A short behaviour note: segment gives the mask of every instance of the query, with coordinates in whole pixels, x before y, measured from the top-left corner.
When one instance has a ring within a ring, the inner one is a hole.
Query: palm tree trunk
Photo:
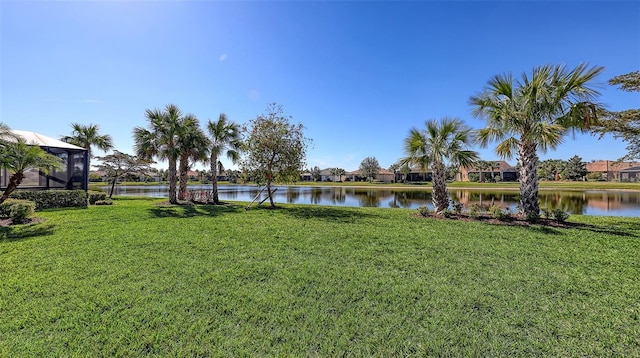
[[[434,164],[432,167],[432,175],[433,191],[432,200],[434,207],[436,213],[438,214],[449,207],[449,200],[446,185],[446,174],[445,169],[443,164]]]
[[[24,172],[19,172],[15,173],[10,177],[9,182],[5,190],[0,198],[0,203],[4,202],[10,195],[18,186],[24,178],[25,177],[23,173]]]
[[[183,155],[180,157],[179,168],[179,183],[178,200],[186,200],[187,196],[188,171],[189,166],[187,161],[189,160],[187,155]]]
[[[520,205],[525,217],[534,219],[538,217],[540,212],[538,194],[538,189],[537,166],[539,160],[537,154],[537,148],[536,143],[521,141],[518,147],[519,156],[518,161],[520,168]]]
[[[218,156],[212,155],[210,159],[211,163],[212,183],[212,200],[214,205],[220,204],[219,203],[218,187],[217,178],[217,165],[218,161],[217,157]]]
[[[169,202],[172,204],[177,204],[176,189],[177,180],[176,165],[176,157],[170,156],[168,160],[169,164],[168,174],[169,178]]]

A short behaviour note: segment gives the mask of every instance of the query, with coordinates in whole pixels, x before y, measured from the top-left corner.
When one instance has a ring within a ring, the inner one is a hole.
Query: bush
[[[479,217],[480,214],[479,205],[474,203],[469,208],[469,216],[474,219]]]
[[[445,209],[440,212],[440,213],[443,217],[448,218],[450,218],[452,214],[452,211],[448,208]]]
[[[29,200],[35,202],[35,210],[54,208],[78,207],[87,208],[87,193],[83,190],[52,190],[32,191],[18,190],[11,193],[10,198],[25,200]]]
[[[469,182],[478,182],[479,180],[479,174],[477,173],[469,173],[468,176]]]
[[[106,192],[98,191],[89,191],[88,194],[88,201],[90,205],[94,205],[98,201],[103,201],[107,199],[107,195]]]
[[[558,222],[564,222],[567,220],[570,215],[570,214],[565,211],[561,209],[554,209],[552,212],[553,219]]]
[[[532,223],[537,223],[540,218],[540,214],[538,213],[533,213],[533,212],[526,215],[526,220]]]
[[[10,199],[6,199],[0,206],[0,216],[3,217],[10,218],[14,224],[27,223],[34,214],[36,204],[32,201],[26,200]]]
[[[591,172],[586,174],[586,179],[589,181],[603,181],[603,173],[601,172]]]
[[[509,211],[503,210],[500,206],[496,205],[492,205],[488,210],[492,217],[496,219],[503,220],[504,220],[510,217]]]
[[[541,208],[542,216],[546,219],[550,219],[552,215],[550,210],[546,208]]]
[[[427,206],[422,206],[417,209],[420,215],[424,217],[430,216],[429,215],[429,210]]]
[[[106,199],[104,200],[98,200],[93,203],[97,206],[106,205],[112,205],[113,203],[114,202],[110,199]]]
[[[459,202],[455,202],[451,205],[453,206],[453,210],[457,215],[461,214],[461,213],[463,209],[463,204]]]

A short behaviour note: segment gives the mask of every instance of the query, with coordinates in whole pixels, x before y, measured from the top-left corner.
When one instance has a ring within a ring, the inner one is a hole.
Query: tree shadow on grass
[[[349,209],[337,207],[307,205],[309,206],[277,207],[276,209],[285,214],[293,217],[297,219],[317,219],[342,223],[351,223],[366,218],[375,218],[379,216],[361,210],[349,208]]]
[[[562,231],[568,229],[573,229],[583,231],[587,231],[595,233],[624,237],[632,237],[636,238],[639,237],[640,227],[637,223],[631,223],[627,226],[622,225],[619,227],[601,226],[582,223],[565,222],[561,225],[551,226],[537,224],[533,224],[526,226],[522,226],[529,230],[550,235],[558,235],[562,234]]]
[[[54,224],[40,222],[40,223],[22,225],[4,226],[0,226],[0,243],[5,242],[9,242],[18,241],[23,239],[53,234],[54,228]]]
[[[236,205],[199,205],[186,204],[182,205],[158,205],[148,210],[153,218],[186,218],[200,216],[215,216],[223,214],[237,213],[240,212],[240,207]]]

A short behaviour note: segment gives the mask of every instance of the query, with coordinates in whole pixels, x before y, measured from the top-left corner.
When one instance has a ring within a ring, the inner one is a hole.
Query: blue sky
[[[237,123],[245,123],[263,112],[269,102],[284,104],[285,113],[306,126],[305,135],[314,140],[307,154],[307,166],[340,167],[353,171],[366,156],[375,156],[384,168],[402,156],[402,141],[412,126],[424,127],[424,120],[448,116],[461,118],[474,128],[481,128],[485,122],[472,116],[468,98],[481,90],[492,76],[509,71],[518,75],[542,64],[563,64],[571,68],[583,62],[606,67],[598,82],[601,102],[614,111],[640,107],[640,95],[621,91],[606,84],[608,78],[640,69],[640,2],[591,1],[517,2],[496,1],[450,2],[428,1],[393,2],[375,1],[276,1],[254,2],[174,1],[0,1],[0,120],[15,129],[32,130],[56,138],[70,133],[70,123],[99,124],[103,133],[112,135],[117,150],[132,153],[134,126],[146,126],[145,108],[160,108],[173,102],[185,112],[195,114],[203,124],[224,112]],[[608,136],[601,140],[589,135],[576,135],[553,152],[541,154],[541,159],[581,156],[583,160],[616,159],[625,154],[625,144]],[[485,160],[497,159],[491,147],[479,150]]]

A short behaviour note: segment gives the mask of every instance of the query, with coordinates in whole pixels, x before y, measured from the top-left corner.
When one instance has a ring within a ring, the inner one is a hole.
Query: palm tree
[[[72,123],[71,126],[73,130],[71,135],[61,137],[62,141],[87,149],[89,159],[92,158],[92,147],[96,147],[105,152],[113,148],[112,139],[110,135],[99,135],[99,126],[94,124],[84,125],[77,123]]]
[[[184,122],[182,113],[178,107],[172,104],[168,104],[163,110],[157,109],[152,110],[148,109],[145,112],[145,116],[149,121],[149,129],[138,127],[134,128],[134,148],[137,156],[147,159],[157,158],[168,161],[169,197],[169,202],[173,204],[177,203],[176,189],[177,179],[177,163],[180,153],[180,149],[178,143],[181,132],[181,128]]]
[[[449,201],[446,184],[446,165],[451,164],[463,166],[472,166],[478,158],[478,153],[467,148],[475,141],[471,129],[465,126],[461,120],[445,118],[439,121],[434,119],[426,121],[426,130],[420,130],[413,127],[405,139],[404,150],[407,157],[402,159],[402,164],[417,164],[422,168],[432,170],[433,190],[432,200],[436,213],[440,213],[449,207]]]
[[[500,168],[499,163],[496,161],[488,161],[487,164],[487,169],[489,169],[491,174],[491,178],[490,176],[491,182],[496,182],[494,172],[495,170]]]
[[[180,134],[178,140],[178,144],[180,149],[179,164],[179,181],[178,200],[186,200],[188,177],[188,171],[190,167],[190,160],[196,161],[206,161],[208,157],[208,149],[209,143],[207,137],[200,127],[198,119],[193,115],[188,114],[183,117],[183,124],[180,130]]]
[[[47,174],[51,168],[62,169],[62,160],[55,156],[47,153],[38,146],[28,144],[25,139],[19,137],[12,141],[4,142],[0,151],[0,167],[7,169],[13,173],[9,179],[8,185],[0,198],[0,203],[4,202],[9,196],[20,184],[25,177],[25,172],[31,170],[39,170]]]
[[[219,161],[219,157],[224,154],[235,164],[240,158],[240,150],[242,145],[240,135],[240,129],[237,124],[228,120],[226,114],[221,113],[217,121],[208,121],[207,128],[209,133],[210,147],[210,161],[212,176],[212,196],[213,204],[219,204],[218,188],[217,183],[217,177]]]
[[[4,123],[0,122],[0,141],[3,141],[11,139],[16,137],[8,126]]]
[[[524,215],[533,220],[539,218],[538,182],[536,171],[539,159],[538,152],[556,148],[562,141],[567,129],[578,130],[586,129],[596,121],[598,111],[602,109],[593,102],[598,93],[590,84],[595,77],[603,71],[603,67],[594,67],[588,68],[586,64],[582,64],[569,71],[563,66],[555,66],[547,65],[534,68],[530,79],[525,72],[519,81],[514,79],[511,74],[497,75],[489,81],[487,87],[479,94],[470,98],[474,115],[487,120],[487,126],[479,132],[480,143],[485,148],[489,142],[498,141],[495,152],[503,158],[511,159],[517,152],[517,159],[520,170],[520,205]]]
[[[388,169],[389,171],[393,172],[393,182],[395,183],[397,180],[397,174],[400,167],[401,166],[397,163],[395,163],[391,165],[390,166]]]
[[[488,170],[488,162],[484,160],[478,160],[475,165],[476,169],[478,169],[479,173],[479,177],[478,182],[483,183],[485,180],[484,176],[484,172],[487,168]]]

